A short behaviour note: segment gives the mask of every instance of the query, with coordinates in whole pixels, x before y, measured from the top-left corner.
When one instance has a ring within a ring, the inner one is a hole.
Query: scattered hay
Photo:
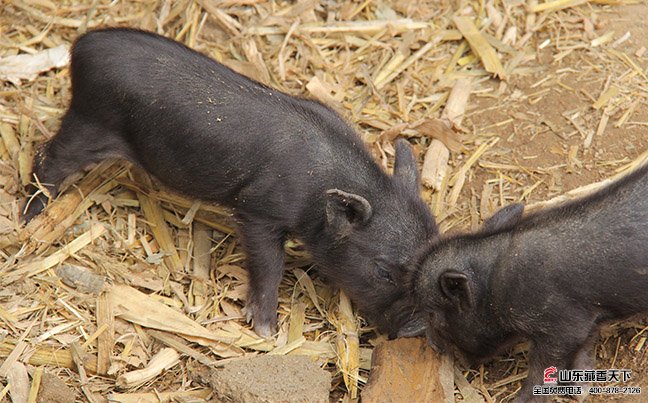
[[[183,42],[245,74],[290,93],[318,98],[344,113],[357,127],[384,167],[392,162],[394,137],[407,136],[420,156],[435,141],[435,155],[448,155],[448,161],[435,168],[424,194],[443,229],[475,227],[499,207],[514,201],[534,202],[558,195],[570,189],[605,178],[635,159],[648,145],[648,95],[645,47],[634,46],[631,31],[619,32],[602,21],[627,1],[586,0],[453,2],[323,1],[284,2],[247,0],[142,0],[138,2],[11,0],[0,9],[0,60],[29,56],[70,44],[81,33],[98,26],[133,26],[155,31]],[[44,64],[38,77],[3,77],[0,92],[0,307],[0,378],[21,385],[10,390],[26,399],[37,394],[45,365],[91,401],[159,401],[205,399],[211,392],[189,364],[195,360],[203,365],[253,354],[307,354],[334,373],[332,399],[355,398],[366,380],[375,334],[353,313],[345,296],[326,287],[312,270],[300,245],[287,243],[289,270],[280,288],[279,334],[275,344],[258,338],[244,323],[241,310],[248,283],[243,260],[228,212],[162,191],[142,173],[121,162],[103,162],[69,188],[48,211],[23,228],[17,219],[22,186],[31,181],[31,163],[36,145],[53,136],[70,97],[68,70]],[[496,401],[513,394],[526,374],[522,346],[492,364],[455,375],[459,396]],[[107,282],[104,292],[62,281],[62,264],[87,269]],[[645,355],[645,324],[634,322],[626,327],[638,335],[628,339],[628,354]],[[599,344],[599,356],[616,358],[622,335],[614,334]],[[9,391],[8,384],[0,389],[0,401]]]

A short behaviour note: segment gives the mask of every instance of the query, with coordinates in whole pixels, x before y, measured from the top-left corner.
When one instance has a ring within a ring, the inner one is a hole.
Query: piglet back
[[[299,170],[299,162],[336,161],[341,150],[350,155],[346,162],[349,170],[364,173],[356,182],[384,181],[385,176],[372,161],[361,140],[337,113],[316,101],[293,97],[243,76],[180,43],[146,32],[128,29],[108,29],[89,32],[75,43],[72,53],[72,72],[73,96],[70,110],[112,132],[123,140],[123,156],[141,165],[168,186],[190,196],[231,206],[236,204],[240,193],[253,188],[266,190],[277,181],[267,173],[298,186],[311,177],[325,178],[332,165],[321,164]],[[284,186],[287,195],[300,193]]]

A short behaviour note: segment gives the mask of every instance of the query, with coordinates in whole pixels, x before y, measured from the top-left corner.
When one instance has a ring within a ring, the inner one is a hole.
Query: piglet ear
[[[439,283],[442,293],[455,305],[459,307],[463,310],[466,310],[474,306],[474,297],[469,283],[469,279],[467,275],[460,272],[448,270],[442,274],[439,279]]]
[[[483,230],[489,232],[495,232],[510,228],[516,225],[520,220],[524,211],[524,205],[520,203],[514,203],[500,209],[483,223]]]
[[[372,208],[369,202],[361,196],[354,194],[348,193],[338,189],[331,189],[326,191],[326,218],[328,227],[335,233],[338,238],[343,238],[349,235],[354,228],[362,226],[368,223],[372,215]]]
[[[395,180],[401,183],[407,189],[418,194],[419,190],[419,177],[415,158],[412,152],[410,144],[405,139],[398,139],[395,144],[395,151],[394,176]]]

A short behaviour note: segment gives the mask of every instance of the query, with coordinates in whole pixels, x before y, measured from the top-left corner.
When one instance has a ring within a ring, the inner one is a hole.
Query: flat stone
[[[375,347],[372,356],[372,365],[368,381],[362,393],[362,403],[378,402],[384,403],[391,402],[454,402],[454,377],[452,357],[438,354],[421,338],[401,338],[394,340],[382,342]]]
[[[252,401],[275,402],[328,402],[332,376],[309,357],[305,356],[291,356],[265,355],[250,358],[231,361],[224,363],[222,367],[213,369],[211,376],[211,383],[216,401],[233,402],[247,402]]]

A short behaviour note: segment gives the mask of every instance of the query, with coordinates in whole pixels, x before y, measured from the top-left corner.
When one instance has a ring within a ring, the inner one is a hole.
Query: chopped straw
[[[616,0],[484,1],[446,2],[444,7],[427,2],[345,1],[141,0],[136,2],[85,0],[67,2],[14,0],[3,5],[0,15],[0,363],[0,400],[33,401],[48,392],[47,376],[57,376],[87,401],[153,402],[210,400],[212,387],[199,373],[226,361],[259,354],[297,354],[309,356],[332,373],[331,402],[359,398],[371,368],[371,352],[380,336],[361,317],[347,297],[322,281],[302,245],[292,240],[286,243],[286,273],[279,289],[278,334],[270,341],[257,336],[243,318],[248,286],[245,260],[231,210],[174,194],[133,166],[121,161],[106,161],[66,181],[62,194],[25,227],[20,220],[25,184],[32,182],[47,190],[30,170],[38,146],[55,135],[71,96],[69,69],[59,58],[81,32],[104,26],[129,26],[153,31],[180,41],[255,79],[293,95],[317,98],[337,110],[356,127],[381,166],[392,169],[395,139],[407,138],[422,165],[423,198],[430,206],[442,231],[474,229],[502,205],[522,201],[529,211],[554,206],[590,193],[645,161],[648,144],[648,71],[645,24],[635,21],[648,6],[643,2]],[[510,400],[527,373],[524,343],[483,366],[447,373],[462,401]],[[597,346],[600,366],[627,365],[638,375],[645,371],[645,320],[634,320],[613,327]],[[272,141],[271,133],[259,143],[259,148]]]

